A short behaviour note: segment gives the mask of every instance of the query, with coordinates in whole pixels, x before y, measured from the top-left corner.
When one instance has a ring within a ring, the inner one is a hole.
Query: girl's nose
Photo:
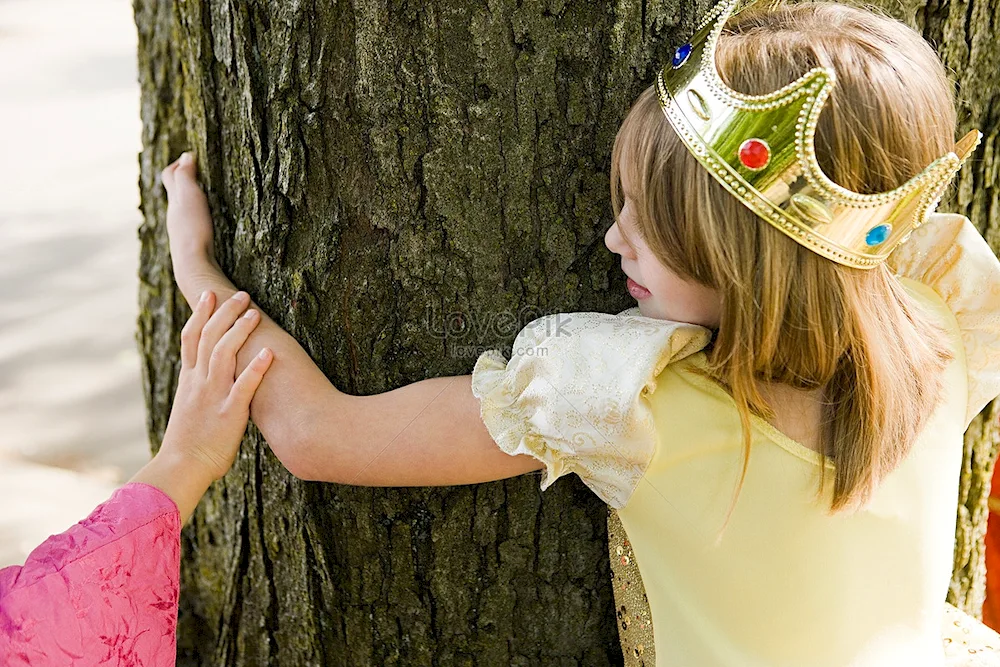
[[[605,233],[604,240],[606,247],[613,253],[623,255],[628,251],[628,247],[621,234],[617,222],[614,222]]]

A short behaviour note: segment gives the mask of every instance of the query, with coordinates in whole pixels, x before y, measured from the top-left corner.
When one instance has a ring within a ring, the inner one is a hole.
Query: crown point
[[[681,67],[688,58],[692,50],[692,46],[690,43],[686,43],[676,48],[672,61],[673,70]]]
[[[892,227],[890,224],[881,224],[869,230],[866,235],[865,241],[868,246],[875,246],[884,242],[888,237],[891,231]]]
[[[738,154],[740,162],[749,169],[756,170],[763,168],[769,162],[770,154],[769,146],[762,139],[752,138],[743,142],[739,148]]]

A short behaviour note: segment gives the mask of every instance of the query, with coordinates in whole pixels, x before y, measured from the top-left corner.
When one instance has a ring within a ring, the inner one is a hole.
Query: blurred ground
[[[148,459],[139,359],[134,336],[137,307],[138,152],[141,148],[135,29],[129,0],[0,0],[0,566],[22,562],[27,553],[48,535],[59,532],[86,515]]]

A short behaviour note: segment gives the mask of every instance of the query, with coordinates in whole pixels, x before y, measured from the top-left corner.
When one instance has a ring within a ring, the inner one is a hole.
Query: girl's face
[[[630,189],[622,169],[622,189],[625,196],[624,205],[617,220],[604,235],[605,244],[610,251],[621,256],[621,268],[629,279],[627,284],[630,293],[637,301],[641,316],[698,324],[713,329],[718,329],[721,309],[721,300],[716,290],[683,279],[660,262],[653,254],[639,234],[634,208],[635,202],[629,197]],[[618,225],[623,226],[635,249],[627,244]]]

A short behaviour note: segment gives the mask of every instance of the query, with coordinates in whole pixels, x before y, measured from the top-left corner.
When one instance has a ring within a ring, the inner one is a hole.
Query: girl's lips
[[[649,290],[635,282],[631,278],[627,278],[627,288],[630,294],[633,298],[640,299],[648,298],[652,294]]]

